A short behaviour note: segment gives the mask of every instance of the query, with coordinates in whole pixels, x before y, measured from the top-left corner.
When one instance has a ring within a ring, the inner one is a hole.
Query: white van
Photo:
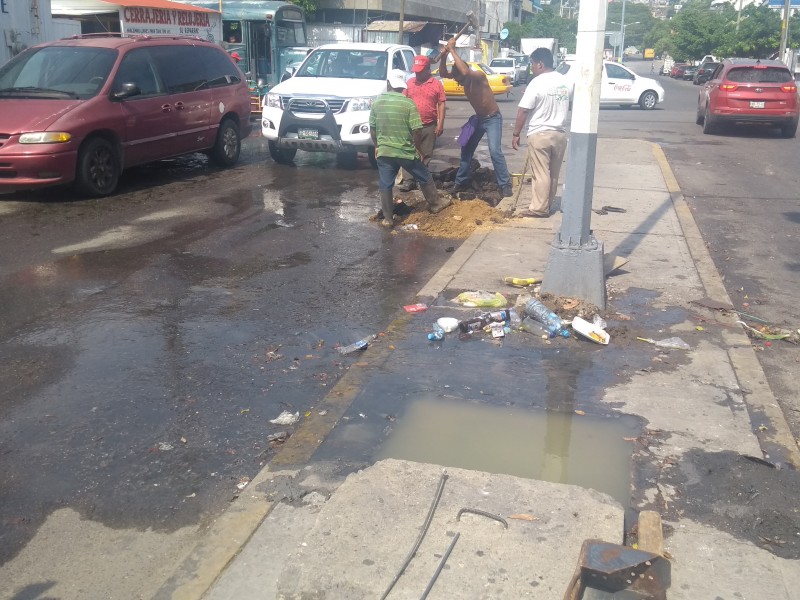
[[[366,152],[372,164],[376,164],[369,126],[369,117],[372,104],[376,97],[386,91],[389,70],[397,69],[405,71],[407,79],[411,77],[415,53],[412,47],[403,45],[371,43],[345,43],[320,46],[310,53],[293,75],[270,90],[264,97],[262,109],[262,136],[268,140],[270,154],[277,163],[292,163],[298,150],[337,153],[340,159],[354,163],[357,151]]]

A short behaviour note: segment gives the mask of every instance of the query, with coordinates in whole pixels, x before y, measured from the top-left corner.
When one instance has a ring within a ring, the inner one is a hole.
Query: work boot
[[[429,212],[436,214],[451,204],[452,200],[449,198],[443,198],[439,196],[435,183],[432,179],[430,182],[421,185],[421,190],[427,203]]]
[[[387,190],[380,190],[381,207],[383,214],[383,219],[380,224],[389,228],[393,227],[393,196],[392,189]]]
[[[405,180],[401,181],[397,188],[399,192],[409,192],[413,190],[417,189],[417,181],[413,180]]]
[[[464,183],[460,184],[456,183],[451,189],[449,193],[454,194],[471,190],[471,185],[468,183]]]

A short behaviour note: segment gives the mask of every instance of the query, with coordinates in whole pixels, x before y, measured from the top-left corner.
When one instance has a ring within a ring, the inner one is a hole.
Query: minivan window
[[[122,88],[123,83],[135,83],[138,87],[141,94],[131,97],[135,99],[144,96],[151,96],[164,93],[163,86],[159,79],[151,59],[149,49],[142,48],[129,51],[123,58],[114,80],[113,91],[118,93]]]
[[[19,55],[0,68],[0,97],[31,97],[49,99],[63,99],[68,98],[87,99],[96,95],[104,85],[117,58],[117,51],[112,49],[68,46],[48,46],[28,50]]]
[[[201,59],[206,66],[209,87],[219,87],[239,83],[241,78],[238,70],[229,57],[223,52],[210,47],[199,47]]]
[[[208,81],[205,64],[197,48],[190,46],[154,46],[149,49],[169,94],[178,94],[200,90],[208,87]]]
[[[728,73],[726,77],[728,81],[739,83],[783,83],[793,81],[792,76],[788,69],[779,67],[751,67],[732,68]]]

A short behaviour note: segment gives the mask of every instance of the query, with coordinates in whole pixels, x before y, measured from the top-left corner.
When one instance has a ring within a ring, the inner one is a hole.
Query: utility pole
[[[561,227],[552,244],[542,284],[542,290],[556,295],[581,298],[604,310],[606,303],[606,292],[603,265],[603,243],[594,238],[590,230],[591,212],[595,168],[603,52],[607,11],[607,0],[582,0],[578,12],[576,63],[572,68],[578,71],[575,83],[566,175],[567,184],[562,199],[563,217]]]
[[[623,61],[625,46],[625,14],[626,0],[623,0],[622,4],[621,19],[621,39],[620,58],[620,62],[624,62]]]
[[[739,0],[739,6],[737,15],[736,28],[736,33],[737,31],[738,33],[740,24],[742,8],[743,0]]]
[[[404,15],[405,13],[405,0],[400,0],[399,26],[398,44],[403,44]]]
[[[779,55],[779,60],[784,61],[787,45],[789,26],[789,20],[791,0],[785,0],[783,13],[780,48]]]

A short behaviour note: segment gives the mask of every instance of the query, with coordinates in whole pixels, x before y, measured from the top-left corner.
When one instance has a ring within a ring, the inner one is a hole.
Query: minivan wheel
[[[782,125],[780,129],[782,138],[794,138],[798,127],[798,120],[785,125]]]
[[[271,157],[276,163],[283,164],[291,164],[294,160],[297,150],[295,149],[280,149],[273,140],[268,141],[269,152]]]
[[[215,144],[210,155],[211,159],[220,166],[229,167],[235,164],[238,160],[241,149],[241,140],[239,127],[232,119],[225,119],[220,125],[218,130]]]
[[[655,108],[658,101],[657,95],[652,91],[645,91],[640,98],[639,103],[642,109],[649,110]]]
[[[114,146],[104,138],[94,138],[85,143],[78,155],[76,172],[75,187],[80,194],[95,197],[107,196],[117,188],[120,172],[119,162]]]

